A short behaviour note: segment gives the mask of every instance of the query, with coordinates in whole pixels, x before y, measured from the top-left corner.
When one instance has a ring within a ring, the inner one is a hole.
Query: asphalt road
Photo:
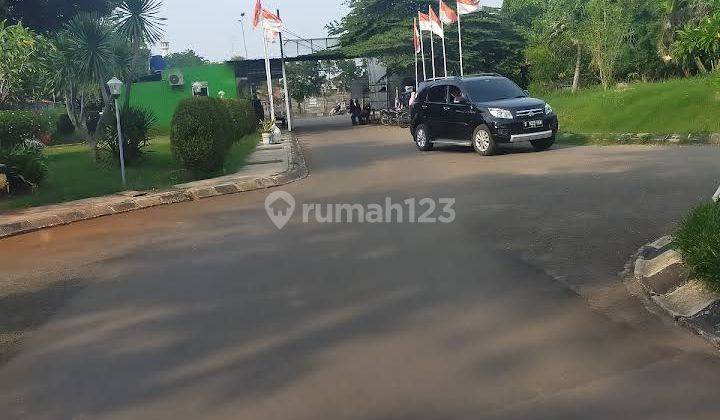
[[[180,204],[84,222],[0,241],[0,331],[6,338],[0,370],[0,416],[4,419],[304,419],[393,420],[623,418],[646,419],[715,419],[720,417],[720,357],[703,341],[652,317],[625,290],[618,277],[629,257],[642,244],[666,234],[690,207],[711,195],[720,177],[720,149],[709,147],[666,147],[559,148],[540,154],[518,146],[497,157],[483,158],[458,147],[427,153],[416,152],[405,130],[376,127],[350,127],[345,118],[303,122],[301,132],[311,170],[309,179],[284,187],[301,203],[382,203],[387,196],[398,202],[408,198],[456,198],[457,219],[451,224],[337,224],[303,223],[298,213],[282,231],[275,228],[264,211],[267,190]]]

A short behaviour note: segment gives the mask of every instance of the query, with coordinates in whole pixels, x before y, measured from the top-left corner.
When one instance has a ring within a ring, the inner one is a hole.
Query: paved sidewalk
[[[0,239],[41,229],[146,208],[266,188],[287,184],[307,176],[307,167],[299,144],[293,135],[284,135],[282,144],[270,145],[259,145],[254,153],[249,157],[246,165],[237,173],[226,176],[177,185],[167,190],[147,192],[141,191],[129,191],[107,196],[93,198],[5,213],[0,213]]]

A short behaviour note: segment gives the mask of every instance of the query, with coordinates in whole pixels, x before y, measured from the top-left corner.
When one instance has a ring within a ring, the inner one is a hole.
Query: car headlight
[[[553,113],[553,111],[552,107],[548,104],[546,102],[545,107],[545,114],[548,115],[552,113]]]
[[[512,114],[509,110],[497,108],[489,108],[488,111],[490,114],[496,118],[503,119],[508,119],[512,120],[513,119],[513,115]]]

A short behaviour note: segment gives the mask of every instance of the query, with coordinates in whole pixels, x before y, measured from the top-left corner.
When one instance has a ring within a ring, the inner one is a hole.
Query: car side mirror
[[[530,96],[530,91],[526,89],[527,90],[523,90],[524,93],[528,96]]]
[[[462,97],[454,97],[453,99],[453,103],[456,104],[466,104],[467,102],[466,98]]]

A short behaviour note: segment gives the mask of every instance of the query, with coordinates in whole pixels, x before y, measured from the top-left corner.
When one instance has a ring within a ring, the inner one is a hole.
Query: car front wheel
[[[429,134],[426,124],[419,124],[415,130],[415,143],[418,149],[422,151],[430,151],[434,148],[431,140]]]
[[[490,156],[495,154],[497,150],[497,144],[493,138],[493,137],[486,125],[481,125],[476,128],[473,134],[473,146],[476,152],[484,156]]]
[[[554,145],[555,141],[555,135],[552,136],[552,137],[544,139],[531,141],[531,143],[535,150],[539,152],[544,151],[549,149]]]

